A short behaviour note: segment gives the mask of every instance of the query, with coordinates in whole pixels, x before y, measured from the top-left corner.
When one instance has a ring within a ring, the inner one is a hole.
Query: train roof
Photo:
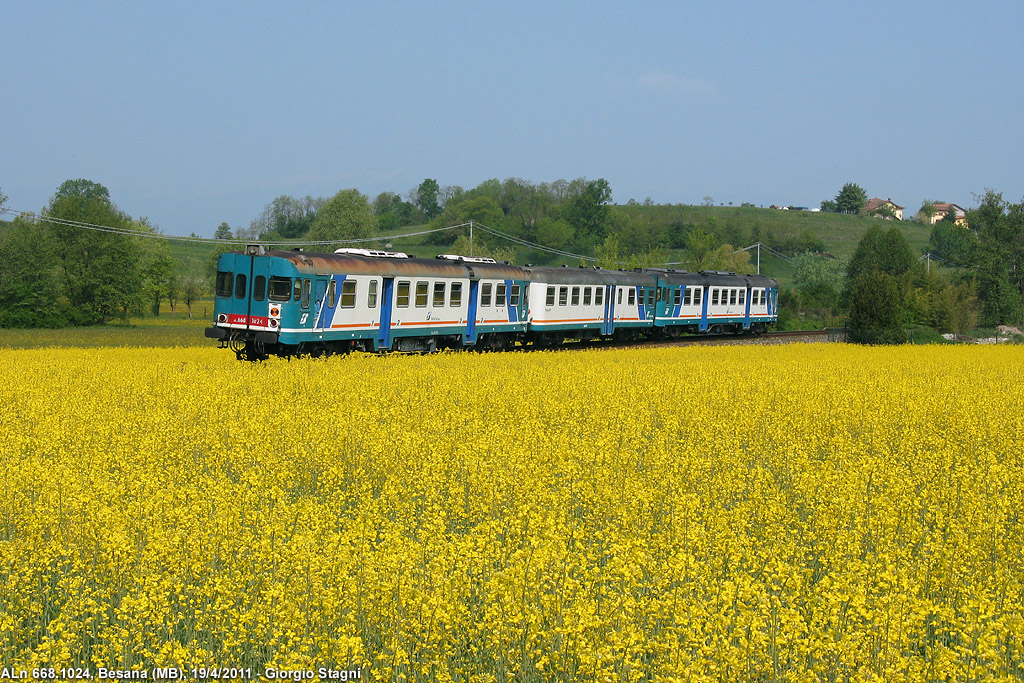
[[[273,250],[266,252],[267,256],[287,259],[300,273],[317,274],[338,273],[362,275],[418,276],[456,278],[525,279],[527,272],[524,268],[503,263],[469,262],[443,259],[375,257],[347,254]]]
[[[614,270],[589,267],[557,267],[533,266],[527,268],[533,281],[557,284],[600,284],[639,286],[654,286],[655,282],[653,274],[643,272]]]

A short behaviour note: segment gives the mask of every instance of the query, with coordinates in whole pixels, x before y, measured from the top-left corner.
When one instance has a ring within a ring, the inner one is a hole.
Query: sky
[[[84,178],[103,184],[123,212],[148,219],[166,234],[211,236],[220,222],[247,227],[277,195],[326,196],[355,187],[372,199],[383,190],[406,194],[426,178],[469,189],[490,178],[521,178],[537,183],[564,178],[606,178],[617,203],[650,198],[656,203],[772,204],[816,207],[850,181],[915,212],[926,199],[974,206],[974,196],[991,187],[1013,203],[1024,198],[1023,2],[904,0],[848,2],[532,2],[200,2],[0,0],[0,88],[0,186],[9,208],[37,212],[66,179]]]

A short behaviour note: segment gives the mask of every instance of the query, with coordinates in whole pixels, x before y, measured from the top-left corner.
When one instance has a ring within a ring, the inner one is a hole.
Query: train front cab
[[[261,247],[249,246],[245,252],[229,252],[219,256],[215,286],[214,325],[205,330],[205,337],[219,340],[223,346],[228,346],[240,357],[255,358],[264,356],[264,347],[277,344],[280,321],[280,309],[275,307],[271,298],[274,294],[270,269],[272,260],[263,256],[264,252]]]

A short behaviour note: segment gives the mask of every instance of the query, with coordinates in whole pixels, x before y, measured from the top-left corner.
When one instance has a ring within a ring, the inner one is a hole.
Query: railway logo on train
[[[206,337],[218,340],[243,360],[263,360],[270,356],[319,355],[352,351],[432,351],[444,348],[508,349],[514,346],[554,347],[570,339],[665,339],[685,334],[763,333],[777,322],[778,282],[771,278],[717,271],[690,272],[661,268],[626,270],[591,268],[516,266],[484,258],[444,254],[433,259],[415,258],[400,252],[347,248],[328,253],[263,249],[261,245],[248,245],[244,251],[221,254],[218,261],[213,325],[205,330]]]

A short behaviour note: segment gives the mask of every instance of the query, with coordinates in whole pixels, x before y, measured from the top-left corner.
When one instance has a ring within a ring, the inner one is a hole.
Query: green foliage
[[[54,260],[54,246],[46,230],[38,224],[19,217],[15,219],[10,228],[0,233],[0,261],[4,264],[0,271],[0,327],[59,327],[67,324],[66,306],[62,304],[61,286],[59,276]]]
[[[907,340],[902,326],[903,320],[902,295],[900,285],[894,276],[875,270],[869,270],[858,275],[853,281],[848,331],[848,340],[854,343],[883,344],[903,343]]]
[[[940,221],[932,227],[928,245],[929,251],[943,260],[949,265],[955,267],[965,267],[971,263],[977,243],[975,232],[949,221]]]
[[[105,321],[117,312],[127,313],[141,288],[142,276],[139,267],[139,251],[135,238],[122,234],[85,229],[58,221],[72,221],[107,227],[125,229],[130,227],[130,219],[113,205],[106,188],[91,181],[80,179],[63,183],[45,211],[45,217],[59,222],[49,222],[47,229],[54,245],[54,254],[61,267],[64,292],[69,304],[69,313],[74,324],[93,324]]]
[[[366,196],[354,188],[340,191],[324,204],[317,213],[312,226],[306,236],[309,241],[338,241],[371,236],[377,229],[377,220]]]
[[[854,281],[862,275],[870,271],[876,271],[897,277],[909,271],[915,262],[908,243],[898,228],[894,227],[885,232],[877,224],[871,226],[863,236],[849,263],[847,274],[850,281]]]
[[[393,192],[382,192],[375,199],[373,203],[373,210],[378,220],[378,228],[383,231],[390,231],[402,226],[411,225],[415,222],[416,212],[416,207],[404,200],[397,194]]]
[[[978,297],[982,304],[981,323],[985,325],[1020,324],[1022,311],[1022,293],[1024,289],[1024,201],[1017,204],[1011,204],[1004,200],[1001,194],[988,189],[980,199],[979,206],[968,212],[966,217],[971,228],[977,235],[977,244],[973,251],[971,266],[976,279]]]
[[[834,310],[839,307],[847,264],[844,260],[809,252],[794,257],[794,283],[798,298],[795,303],[802,309],[823,309]]]
[[[832,200],[823,200],[820,204],[820,211],[830,213],[838,213],[838,210],[836,202]]]
[[[417,206],[423,213],[428,222],[441,214],[442,208],[439,201],[439,195],[440,187],[435,179],[427,178],[417,187]]]
[[[281,194],[265,207],[260,216],[251,223],[249,231],[252,237],[258,237],[262,239],[290,239],[302,237],[310,230],[318,212],[325,202],[325,198],[308,196],[301,198],[297,198]],[[237,237],[243,237],[241,229]]]
[[[224,239],[229,240],[234,239],[234,236],[228,222],[222,222],[215,231],[214,236],[215,239]]]
[[[834,199],[837,213],[853,214],[857,214],[863,209],[867,201],[867,195],[865,190],[855,183],[846,183]]]
[[[582,184],[578,191],[569,202],[564,215],[566,221],[571,225],[578,236],[586,235],[595,240],[600,240],[604,237],[610,213],[608,205],[611,199],[612,193],[609,183],[604,178],[592,181],[577,181]]]

